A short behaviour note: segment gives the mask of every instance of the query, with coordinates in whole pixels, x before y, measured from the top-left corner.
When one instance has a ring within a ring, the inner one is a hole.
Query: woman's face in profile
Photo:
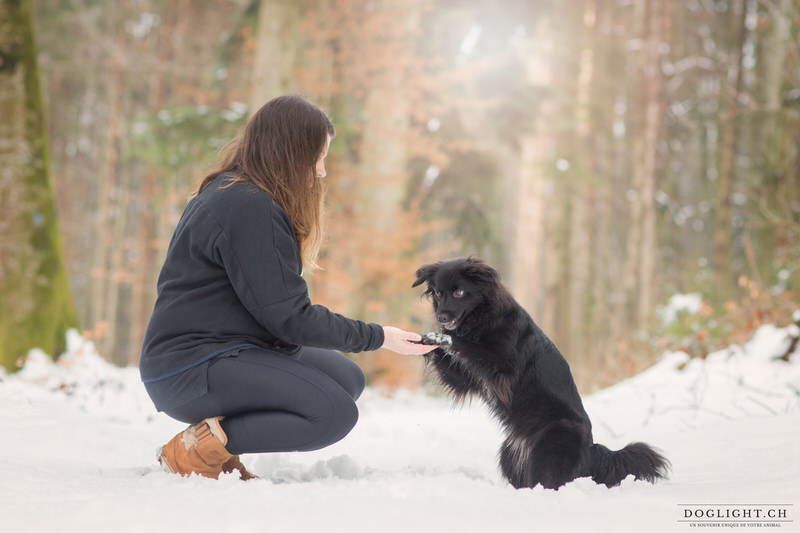
[[[326,140],[325,148],[323,152],[318,159],[315,165],[315,178],[325,178],[327,174],[325,167],[325,158],[327,157],[331,139],[329,135]]]

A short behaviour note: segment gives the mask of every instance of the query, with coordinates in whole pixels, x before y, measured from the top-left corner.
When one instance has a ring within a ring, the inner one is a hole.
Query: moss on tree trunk
[[[78,325],[64,263],[50,177],[50,166],[43,105],[33,28],[31,0],[0,0],[0,365],[12,370],[17,367],[17,362],[30,348],[39,347],[49,354],[58,355],[63,349],[65,329]]]

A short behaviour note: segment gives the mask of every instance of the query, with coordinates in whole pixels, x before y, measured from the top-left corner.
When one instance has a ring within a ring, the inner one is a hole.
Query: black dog
[[[555,489],[579,477],[590,477],[597,483],[613,487],[629,475],[652,482],[665,476],[670,464],[663,456],[644,443],[633,443],[618,451],[612,451],[602,445],[593,443],[591,424],[566,361],[556,347],[515,300],[501,282],[497,271],[481,260],[468,257],[421,266],[417,271],[414,287],[427,282],[426,295],[430,297],[443,334],[426,334],[422,343],[441,345],[425,357],[445,386],[459,402],[471,394],[479,395],[503,425],[506,436],[499,453],[499,463],[503,474],[515,488],[542,486]]]

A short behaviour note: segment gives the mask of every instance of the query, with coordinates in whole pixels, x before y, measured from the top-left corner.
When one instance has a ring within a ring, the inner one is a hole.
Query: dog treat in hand
[[[422,341],[410,341],[418,344],[429,345],[448,346],[452,345],[452,340],[450,336],[445,334],[434,332],[430,332],[422,335]]]

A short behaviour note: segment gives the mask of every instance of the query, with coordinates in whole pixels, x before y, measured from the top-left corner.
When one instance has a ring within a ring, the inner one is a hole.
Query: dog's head
[[[438,323],[446,330],[455,330],[478,309],[491,300],[500,292],[501,284],[500,277],[497,271],[482,260],[470,257],[439,262],[421,266],[416,272],[417,279],[412,286],[416,287],[424,283],[428,284],[424,295],[430,297]]]

